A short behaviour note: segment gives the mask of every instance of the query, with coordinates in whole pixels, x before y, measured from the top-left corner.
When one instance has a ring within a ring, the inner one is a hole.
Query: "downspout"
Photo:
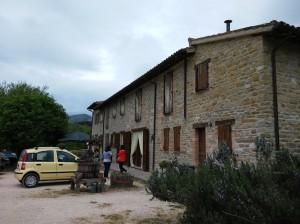
[[[152,157],[153,157],[152,169],[154,172],[155,164],[155,144],[156,128],[156,108],[157,92],[157,83],[155,82],[150,81],[150,83],[154,85],[154,112],[153,117],[154,115],[153,122],[153,134],[151,136],[151,140],[153,140],[153,153]]]
[[[186,111],[187,105],[186,107],[187,103],[187,59],[185,56],[184,61],[184,118],[186,119]]]
[[[279,126],[278,111],[278,101],[277,94],[278,96],[277,89],[277,80],[276,61],[276,52],[279,48],[283,46],[283,44],[289,39],[287,38],[286,38],[276,46],[273,49],[271,54],[272,72],[272,76],[273,94],[273,106],[274,120],[274,124],[275,142],[275,150],[279,151],[280,147]]]
[[[105,110],[103,110],[103,123],[102,127],[103,129],[102,134],[103,132],[102,143],[102,156],[103,154],[104,148],[104,144],[105,136],[104,132],[105,128],[104,130],[105,119],[106,115],[105,117]]]
[[[90,109],[87,110],[91,112],[92,112],[92,122],[90,130],[90,139],[92,139],[93,123],[94,123],[94,110]]]

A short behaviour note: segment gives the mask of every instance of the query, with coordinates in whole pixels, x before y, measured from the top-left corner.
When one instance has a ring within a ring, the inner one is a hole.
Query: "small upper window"
[[[124,115],[125,113],[125,98],[122,98],[120,101],[120,115]]]
[[[100,121],[102,124],[103,120],[103,115],[104,113],[102,109],[99,113],[100,115]]]
[[[100,116],[100,111],[96,111],[95,114],[95,124],[99,124]]]
[[[204,90],[208,88],[209,86],[208,80],[209,76],[209,64],[211,60],[209,59],[208,59],[203,62],[195,66],[195,73],[196,91]]]
[[[108,107],[105,112],[105,126],[107,130],[109,127],[109,111],[110,111],[109,107]]]
[[[117,103],[115,103],[114,105],[113,103],[112,110],[112,118],[116,118],[117,108]]]
[[[136,91],[135,104],[135,121],[140,121],[141,119],[142,102],[142,89],[140,89]]]
[[[165,114],[169,114],[172,113],[172,109],[173,105],[172,106],[173,100],[173,74],[171,73],[169,73],[164,76],[164,112]]]

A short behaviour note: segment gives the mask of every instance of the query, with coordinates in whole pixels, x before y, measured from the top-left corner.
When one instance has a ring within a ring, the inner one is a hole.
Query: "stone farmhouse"
[[[112,145],[114,156],[120,145],[124,145],[127,153],[127,165],[147,171],[155,170],[162,160],[171,160],[175,155],[179,162],[195,165],[204,161],[207,155],[217,149],[221,142],[225,142],[232,150],[240,160],[255,161],[254,144],[256,137],[263,135],[273,144],[276,149],[285,148],[300,153],[300,27],[295,27],[282,22],[272,21],[268,23],[230,31],[230,20],[226,20],[227,28],[226,32],[215,35],[199,38],[188,38],[189,46],[179,50],[115,94],[105,100],[92,103],[87,109],[93,112],[92,137],[96,139],[103,148],[108,145]]]

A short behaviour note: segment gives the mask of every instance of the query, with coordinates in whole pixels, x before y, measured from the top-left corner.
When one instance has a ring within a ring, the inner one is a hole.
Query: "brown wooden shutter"
[[[171,129],[167,128],[165,129],[164,130],[164,146],[163,147],[164,151],[169,151],[169,130]]]
[[[123,143],[126,153],[126,160],[125,165],[130,166],[131,166],[130,161],[131,145],[131,132],[129,131],[130,132],[125,132],[124,139],[123,138]]]
[[[208,86],[208,64],[201,64],[200,67],[199,82],[198,90],[199,88],[199,90],[206,89]]]
[[[168,114],[171,113],[172,113],[173,101],[173,77],[172,73],[169,73],[164,76],[164,113]]]
[[[181,139],[180,134],[181,127],[174,127],[174,151],[178,151],[179,153],[180,149],[180,137]]]
[[[116,133],[115,136],[115,144],[117,148],[117,151],[119,151],[120,147],[120,133]]]
[[[143,171],[149,171],[149,134],[148,129],[144,129],[143,132]]]
[[[199,128],[198,130],[199,146],[199,163],[204,163],[204,162],[206,159],[206,141],[205,132],[205,128]]]
[[[222,142],[222,141],[226,141],[225,142],[230,149],[232,148],[232,144],[231,131],[231,125],[229,124],[222,124],[218,125],[218,140],[219,148]]]

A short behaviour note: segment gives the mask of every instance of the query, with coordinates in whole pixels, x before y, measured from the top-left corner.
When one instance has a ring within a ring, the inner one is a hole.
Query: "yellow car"
[[[26,187],[30,188],[38,186],[39,181],[64,180],[70,180],[70,179],[78,169],[78,165],[75,161],[79,158],[67,150],[56,147],[38,147],[30,149],[26,149],[21,152],[17,166],[15,170],[15,178]]]

